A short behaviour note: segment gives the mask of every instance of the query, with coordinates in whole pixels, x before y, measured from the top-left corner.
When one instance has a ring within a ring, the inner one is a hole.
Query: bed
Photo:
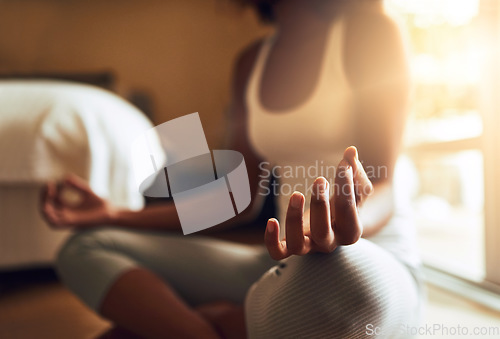
[[[51,265],[59,247],[70,232],[51,230],[40,217],[38,203],[40,186],[46,181],[59,179],[70,171],[87,180],[94,191],[112,201],[118,206],[138,209],[143,206],[143,199],[135,185],[130,154],[130,146],[135,136],[152,127],[151,122],[136,108],[111,92],[92,86],[63,81],[35,80],[0,80],[0,270]]]

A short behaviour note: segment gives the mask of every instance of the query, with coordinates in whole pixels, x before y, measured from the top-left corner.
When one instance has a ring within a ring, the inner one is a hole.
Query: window
[[[414,83],[414,94],[405,141],[406,155],[411,159],[418,183],[413,202],[418,230],[418,240],[425,264],[476,282],[490,281],[500,286],[500,272],[496,264],[496,258],[500,259],[500,192],[500,169],[500,138],[495,135],[500,130],[499,73],[500,2],[492,0],[389,0],[388,7],[400,18],[407,31],[410,44],[411,66]]]

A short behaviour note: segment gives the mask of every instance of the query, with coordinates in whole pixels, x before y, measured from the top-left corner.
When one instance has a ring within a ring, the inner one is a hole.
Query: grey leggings
[[[420,300],[418,286],[409,269],[384,250],[369,241],[363,239],[354,245],[339,248],[330,255],[317,254],[300,257],[295,256],[278,263],[269,257],[264,247],[238,244],[201,236],[190,236],[126,230],[114,228],[103,228],[76,233],[60,251],[57,263],[59,273],[65,284],[89,306],[97,311],[109,288],[126,271],[136,267],[142,267],[152,271],[168,282],[185,301],[192,305],[225,299],[239,304],[245,301],[247,326],[250,338],[304,338],[353,338],[374,337],[376,328],[380,334],[378,338],[405,337],[401,326],[414,326],[418,315]]]

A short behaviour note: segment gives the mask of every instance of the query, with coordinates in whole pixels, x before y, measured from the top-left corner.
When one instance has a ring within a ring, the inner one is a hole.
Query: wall
[[[238,51],[253,40],[269,32],[269,28],[262,27],[251,10],[243,10],[229,0],[6,0],[0,0],[0,72],[82,71],[113,70],[118,76],[118,92],[124,96],[135,90],[147,91],[154,97],[155,124],[199,110],[211,147],[219,146],[224,131],[220,121],[228,101],[229,87],[233,59]]]

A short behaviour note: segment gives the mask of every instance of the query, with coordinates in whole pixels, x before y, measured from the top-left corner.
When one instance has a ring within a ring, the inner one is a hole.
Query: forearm
[[[167,203],[150,206],[138,211],[134,211],[123,209],[113,209],[110,214],[107,224],[128,228],[152,230],[181,231],[180,221],[173,201]],[[260,213],[264,199],[262,195],[258,194],[260,187],[258,183],[260,179],[258,172],[250,164],[249,169],[250,186],[251,192],[253,197],[249,206],[242,212],[222,223],[201,232],[202,234],[215,233],[227,230],[252,221]]]
[[[370,197],[365,201],[362,207],[360,207],[359,212],[363,228],[363,237],[366,238],[374,235],[378,232],[385,226],[392,216],[394,211],[394,206],[392,184],[388,179],[386,181],[374,184],[374,190]]]
[[[110,213],[109,224],[122,227],[128,228],[150,230],[164,230],[175,231],[180,230],[180,222],[175,207],[174,203],[167,203],[163,204],[160,204],[147,207],[141,210],[135,211],[124,209],[115,209]]]
[[[180,221],[174,203],[166,203],[152,206],[136,211],[125,209],[116,209],[111,212],[107,224],[128,228],[136,229],[151,230],[180,231],[181,229]],[[246,211],[216,226],[201,232],[204,233],[211,233],[218,232],[232,228],[236,226],[250,221],[255,218],[255,211],[252,211],[253,203]]]

